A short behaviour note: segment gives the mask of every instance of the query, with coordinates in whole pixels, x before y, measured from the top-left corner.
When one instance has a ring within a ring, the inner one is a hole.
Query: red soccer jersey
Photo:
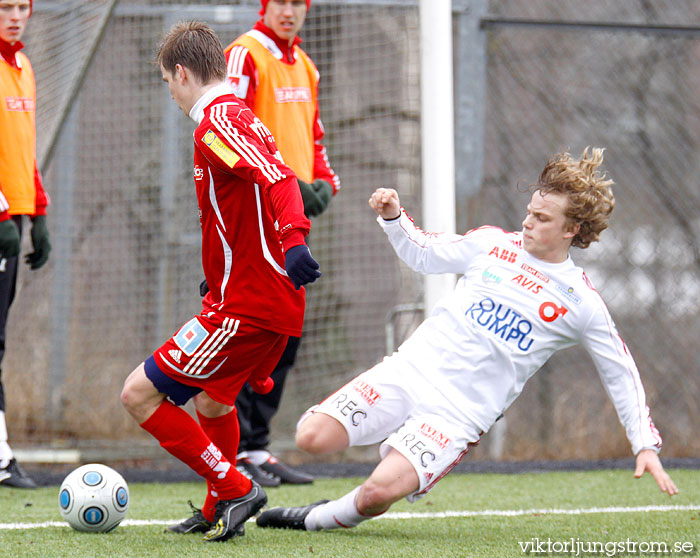
[[[203,300],[204,312],[210,309],[234,318],[245,318],[248,322],[264,329],[295,336],[301,335],[305,302],[304,289],[295,290],[285,271],[284,252],[293,246],[303,244],[311,223],[304,215],[303,203],[294,173],[282,163],[274,139],[268,129],[231,91],[228,85],[220,85],[208,91],[195,105],[189,115],[199,124],[194,133],[194,174],[202,231],[202,260],[205,277],[210,290]]]

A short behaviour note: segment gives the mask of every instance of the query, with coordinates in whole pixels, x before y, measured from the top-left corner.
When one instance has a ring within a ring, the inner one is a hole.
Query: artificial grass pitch
[[[412,505],[402,500],[380,519],[368,521],[356,528],[313,533],[257,528],[253,521],[246,524],[246,536],[223,543],[204,543],[199,535],[176,535],[165,531],[165,526],[190,515],[187,499],[202,505],[205,483],[130,483],[131,503],[125,522],[109,534],[78,533],[63,523],[58,508],[58,486],[29,491],[0,487],[0,557],[34,558],[102,558],[203,558],[239,555],[278,558],[321,556],[330,557],[360,556],[364,558],[425,557],[616,556],[697,556],[700,549],[700,470],[669,469],[681,493],[672,498],[660,492],[649,475],[634,480],[631,470],[510,474],[451,474],[423,499]],[[304,505],[322,498],[336,498],[353,489],[362,479],[318,479],[311,485],[268,488],[269,506]]]

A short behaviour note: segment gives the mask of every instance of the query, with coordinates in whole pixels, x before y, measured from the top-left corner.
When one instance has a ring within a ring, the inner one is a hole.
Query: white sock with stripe
[[[266,462],[271,456],[270,452],[263,450],[250,450],[245,453],[245,457],[252,463],[259,466]]]
[[[375,516],[361,515],[356,506],[355,499],[361,487],[356,487],[353,491],[338,499],[319,506],[311,510],[305,519],[305,525],[307,530],[314,531],[325,529],[348,528],[357,526],[362,522]]]

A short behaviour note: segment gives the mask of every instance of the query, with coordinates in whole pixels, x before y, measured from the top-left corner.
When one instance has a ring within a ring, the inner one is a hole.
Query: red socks
[[[221,451],[233,466],[235,466],[238,447],[240,439],[240,431],[239,424],[235,407],[232,411],[225,415],[213,418],[207,417],[197,411],[197,416],[200,424],[204,432]],[[215,505],[218,499],[215,495],[216,491],[210,482],[207,479],[207,495],[202,510],[204,517],[209,521],[213,521],[215,510]]]
[[[215,493],[215,498],[226,500],[241,497],[251,490],[251,481],[237,471],[232,463],[219,448],[205,433],[202,427],[186,412],[167,401],[163,401],[151,417],[139,425],[156,438],[164,449],[179,459],[204,478]],[[235,457],[235,448],[232,453]]]

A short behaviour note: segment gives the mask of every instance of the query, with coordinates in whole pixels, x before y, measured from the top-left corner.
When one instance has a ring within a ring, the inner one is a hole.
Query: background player
[[[456,465],[519,395],[527,381],[555,351],[581,343],[591,355],[636,455],[636,478],[649,471],[661,490],[673,496],[678,490],[658,459],[662,439],[651,421],[638,371],[604,304],[581,268],[576,267],[568,254],[571,246],[586,248],[605,229],[614,206],[610,180],[597,170],[603,160],[603,149],[585,150],[579,160],[564,152],[549,160],[532,192],[521,232],[507,232],[495,227],[483,227],[461,235],[424,233],[401,208],[395,190],[378,189],[368,203],[379,214],[378,220],[400,258],[420,273],[463,273],[454,291],[439,302],[433,312],[395,353],[339,390],[301,417],[296,434],[299,447],[312,453],[327,453],[351,446],[381,442],[381,462],[363,484],[339,499],[298,508],[274,508],[258,517],[258,526],[314,530],[350,527],[385,512],[391,504],[406,496],[412,502],[424,495]]]
[[[31,237],[34,251],[25,257],[32,270],[40,269],[48,260],[50,249],[49,234],[46,222],[46,208],[49,202],[36,163],[36,128],[35,123],[36,91],[34,73],[29,60],[21,51],[24,45],[21,40],[32,11],[32,0],[0,0],[0,119],[0,364],[4,356],[8,313],[15,294],[23,216],[29,216],[32,222]],[[0,381],[0,485],[21,488],[35,488],[36,484],[19,466],[8,443],[5,414],[6,402],[4,388]]]
[[[298,33],[302,29],[311,0],[262,0],[261,18],[253,29],[234,40],[225,50],[229,79],[236,93],[271,130],[284,160],[297,175],[307,217],[316,217],[324,211],[340,186],[338,178],[330,166],[322,140],[325,132],[319,116],[318,95],[319,73],[311,58],[301,49]],[[275,386],[269,394],[258,394],[249,386],[244,386],[236,401],[240,427],[240,440],[238,462],[255,480],[264,485],[273,486],[281,482],[296,484],[312,482],[313,478],[308,474],[289,467],[267,451],[270,440],[270,422],[279,407],[287,374],[294,364],[300,341],[299,337],[290,337],[286,348],[272,375]]]
[[[233,405],[241,386],[247,381],[260,391],[271,389],[269,377],[290,335],[300,335],[306,294],[300,287],[321,275],[303,239],[310,229],[294,173],[282,163],[273,138],[264,125],[232,92],[225,80],[226,65],[220,40],[208,26],[192,21],[175,25],[164,37],[157,51],[157,63],[177,105],[198,124],[194,134],[194,177],[202,231],[202,264],[210,292],[204,297],[202,313],[185,324],[176,334],[133,371],[124,384],[121,399],[128,412],[171,453],[207,480],[208,492],[204,507],[189,525],[189,532],[206,531],[205,541],[224,540],[243,533],[243,523],[264,505],[267,499],[261,487],[237,471],[235,464],[237,421]],[[195,405],[200,424],[180,407],[197,394]],[[219,412],[211,415],[211,406]]]

